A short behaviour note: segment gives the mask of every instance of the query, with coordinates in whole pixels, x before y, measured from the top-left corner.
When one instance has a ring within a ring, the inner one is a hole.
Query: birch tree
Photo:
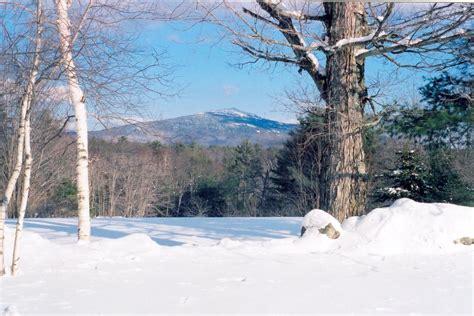
[[[20,213],[23,209],[23,218],[27,201],[31,171],[31,164],[32,160],[31,156],[30,135],[30,112],[33,99],[36,80],[40,63],[41,38],[42,28],[42,5],[41,0],[37,1],[37,14],[35,44],[33,62],[27,80],[25,89],[21,99],[20,113],[17,144],[16,161],[14,169],[8,181],[2,200],[0,207],[0,275],[5,275],[4,257],[5,229],[5,220],[8,206],[22,169],[25,159],[24,174],[25,184],[22,193],[22,199]],[[16,231],[15,246],[17,246],[21,233],[23,222],[19,219]]]
[[[5,274],[4,258],[5,228],[5,221],[8,206],[23,166],[23,158],[25,135],[25,126],[26,118],[29,106],[29,97],[26,96],[32,93],[32,86],[29,82],[21,103],[21,112],[19,122],[16,158],[16,162],[12,173],[9,179],[2,197],[0,208],[0,276]]]
[[[367,106],[376,109],[375,99],[370,95],[365,82],[366,60],[371,57],[380,57],[399,67],[442,69],[453,63],[448,55],[455,53],[448,43],[462,39],[473,39],[472,22],[473,4],[438,3],[417,5],[386,3],[375,4],[349,1],[345,2],[327,2],[272,0],[256,0],[255,4],[239,4],[224,0],[223,5],[231,15],[227,20],[220,10],[206,8],[206,17],[226,29],[232,37],[232,42],[252,58],[248,63],[260,61],[275,62],[297,67],[298,71],[309,75],[324,102],[325,110],[322,168],[320,183],[320,207],[335,215],[341,221],[350,216],[362,214],[365,208],[367,193],[367,174],[363,144],[362,131],[369,123],[364,116]],[[409,58],[399,58],[405,54]]]
[[[68,13],[71,2],[67,0],[55,0],[57,15],[56,25],[58,30],[62,63],[68,82],[70,100],[74,109],[76,134],[76,148],[77,152],[76,163],[76,174],[78,205],[78,216],[79,220],[78,229],[78,240],[87,242],[90,238],[90,220],[88,158],[88,138],[87,115],[85,100],[85,96],[80,86],[72,51],[73,39],[71,35],[71,24]]]
[[[77,4],[83,11],[77,10],[72,18],[69,11],[72,1],[57,0],[52,8],[46,6],[46,26],[55,25],[59,35],[59,44],[47,37],[42,54],[42,72],[38,74],[41,39],[40,27],[37,27],[36,45],[33,66],[26,77],[26,88],[21,93],[19,123],[14,164],[3,194],[0,207],[0,274],[5,274],[4,259],[4,229],[7,210],[22,170],[22,165],[26,163],[24,170],[24,189],[21,195],[20,212],[15,245],[19,244],[29,190],[28,182],[31,177],[31,147],[26,144],[31,135],[31,104],[34,91],[39,85],[48,82],[55,82],[52,86],[58,86],[63,75],[67,78],[70,99],[74,108],[77,133],[77,162],[76,166],[79,212],[79,225],[78,234],[79,240],[88,240],[90,235],[87,126],[87,115],[85,103],[84,91],[79,82],[85,80],[90,95],[94,93],[96,109],[100,102],[107,107],[112,108],[111,104],[127,104],[126,110],[135,109],[136,102],[130,102],[136,95],[141,95],[139,90],[164,94],[147,86],[158,83],[164,86],[170,82],[166,80],[169,69],[163,66],[158,60],[162,55],[152,52],[154,59],[150,62],[141,61],[146,58],[145,54],[136,54],[131,43],[133,36],[126,37],[119,45],[116,40],[122,35],[107,39],[110,29],[117,31],[120,22],[146,17],[147,9],[156,9],[152,5],[117,1],[91,1]],[[3,17],[13,16],[23,24],[25,15],[21,12],[33,13],[28,6],[12,1],[0,1],[3,7]],[[17,56],[30,56],[31,50],[23,52],[16,48],[18,40],[7,36],[1,40],[10,40],[12,45],[6,45],[14,51],[2,56],[2,64],[9,57],[15,64],[13,68],[23,67],[15,60]],[[73,44],[77,40],[82,49],[73,53]],[[51,23],[48,19],[52,17],[51,10],[57,11],[55,23]],[[14,272],[19,253],[16,249],[14,257]],[[8,33],[8,22],[2,22],[3,30]],[[73,28],[71,24],[72,20],[78,23]],[[128,102],[115,102],[121,98]],[[77,68],[76,58],[81,59]],[[47,35],[55,35],[51,32],[43,32]],[[151,10],[149,16],[156,17]],[[29,38],[21,34],[22,39]],[[42,7],[39,1],[37,7]]]
[[[138,21],[142,19],[170,19],[178,10],[156,15],[160,3],[136,1],[107,1],[89,0],[83,3],[69,0],[55,0],[57,18],[56,23],[60,41],[61,61],[69,90],[70,101],[74,110],[76,134],[77,140],[76,145],[77,149],[76,176],[78,196],[78,215],[79,219],[78,238],[85,241],[90,238],[90,195],[89,191],[87,114],[92,114],[94,118],[100,122],[118,118],[127,113],[139,112],[144,94],[164,96],[168,94],[156,88],[156,85],[169,88],[167,78],[172,70],[161,63],[163,55],[154,51],[152,54],[146,55],[134,49],[135,35],[126,32],[119,25],[126,21]],[[88,112],[87,108],[95,110],[95,113]],[[86,93],[88,97],[88,108],[86,107]],[[76,24],[72,26],[73,16]],[[70,15],[71,10],[75,15]],[[74,50],[76,44],[78,49]]]
[[[21,194],[21,199],[19,212],[16,225],[15,234],[13,253],[11,271],[12,275],[15,275],[18,269],[19,262],[20,258],[20,243],[22,235],[25,215],[28,202],[28,199],[31,181],[31,173],[32,163],[33,159],[31,151],[31,128],[30,113],[27,113],[25,122],[24,139],[24,153],[25,157],[23,175],[23,184]]]
[[[25,119],[24,130],[24,156],[23,183],[21,195],[20,209],[19,210],[15,232],[14,244],[11,271],[13,276],[17,273],[20,257],[20,243],[23,229],[25,214],[27,206],[31,180],[31,172],[33,159],[31,149],[31,109],[35,92],[34,89],[38,73],[40,62],[40,55],[42,44],[43,20],[43,13],[42,0],[37,0],[36,25],[35,47],[33,61],[31,80],[30,84],[32,85],[31,93],[29,94],[28,107]]]

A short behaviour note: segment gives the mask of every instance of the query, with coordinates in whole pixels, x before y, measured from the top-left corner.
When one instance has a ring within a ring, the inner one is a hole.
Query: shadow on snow
[[[232,217],[220,218],[192,217],[194,218],[96,218],[92,220],[92,235],[96,237],[118,239],[134,233],[144,233],[161,246],[177,246],[194,242],[186,240],[196,238],[218,241],[224,238],[237,239],[266,239],[285,238],[299,235],[301,218],[236,218]],[[74,235],[78,232],[76,219],[26,219],[25,224],[25,229],[31,228],[48,233],[60,233],[60,235]]]

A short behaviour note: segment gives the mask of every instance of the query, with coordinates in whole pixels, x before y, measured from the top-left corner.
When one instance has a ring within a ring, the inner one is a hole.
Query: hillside
[[[129,141],[144,142],[158,141],[164,144],[181,143],[195,143],[207,146],[217,145],[226,146],[234,146],[246,139],[264,146],[271,146],[280,145],[288,138],[288,134],[295,126],[295,124],[288,124],[263,118],[256,115],[240,111],[234,108],[230,108],[169,119],[141,123],[138,125],[125,125],[97,131],[90,132],[91,137],[107,140],[116,140],[122,137],[126,137]]]

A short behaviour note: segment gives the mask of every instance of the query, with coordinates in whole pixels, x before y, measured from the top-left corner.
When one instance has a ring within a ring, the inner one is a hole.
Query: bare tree
[[[24,164],[24,159],[26,159],[26,164],[24,172],[25,181],[29,182],[31,171],[30,131],[30,112],[40,63],[40,59],[42,24],[42,9],[41,0],[37,4],[37,17],[34,55],[32,64],[29,72],[25,89],[21,97],[20,115],[18,133],[16,159],[15,167],[9,179],[2,198],[2,202],[0,206],[0,276],[5,274],[4,259],[5,221],[8,205]],[[24,185],[22,196],[21,210],[26,207],[29,185]],[[17,227],[17,234],[21,234],[22,224],[20,221]]]
[[[348,1],[320,3],[308,1],[256,0],[256,4],[239,4],[224,0],[223,5],[231,14],[229,22],[221,10],[206,8],[206,18],[224,27],[233,37],[233,43],[253,58],[249,63],[260,61],[277,62],[298,67],[299,72],[307,72],[325,104],[325,123],[323,165],[320,181],[320,207],[334,214],[339,220],[363,213],[366,201],[367,191],[365,156],[363,149],[362,129],[367,125],[364,115],[367,104],[375,109],[375,99],[370,95],[365,82],[365,60],[370,57],[381,57],[400,67],[441,69],[452,64],[453,60],[446,58],[447,54],[455,53],[449,43],[456,40],[473,37],[472,22],[473,4],[438,3],[417,5],[374,4]],[[405,63],[397,57],[401,54],[412,54],[411,63]]]
[[[22,235],[24,220],[27,206],[31,180],[31,172],[33,159],[31,149],[31,107],[35,93],[34,89],[40,63],[40,54],[42,47],[43,17],[43,9],[42,0],[37,0],[36,25],[35,47],[33,61],[31,79],[32,90],[29,96],[29,103],[25,119],[24,134],[24,158],[23,183],[21,195],[21,202],[16,225],[11,271],[13,276],[17,273],[20,257],[20,243]]]
[[[31,126],[30,113],[27,113],[27,116],[25,122],[24,150],[25,159],[24,163],[23,178],[23,184],[21,194],[21,201],[16,226],[11,271],[12,275],[15,275],[18,269],[19,262],[20,258],[20,243],[22,235],[23,228],[25,215],[28,202],[28,199],[31,181],[31,173],[32,163],[33,159],[31,151]]]
[[[79,3],[74,11],[75,15],[71,18],[69,10],[72,1],[57,0],[54,7],[45,6],[46,15],[42,10],[38,9],[37,19],[41,10],[41,19],[46,18],[44,37],[40,36],[44,28],[37,23],[37,30],[35,48],[31,50],[30,29],[22,28],[23,34],[17,34],[13,38],[10,28],[11,21],[20,21],[20,26],[29,25],[27,19],[34,14],[34,10],[20,2],[1,1],[2,15],[7,22],[2,22],[1,58],[1,66],[11,65],[15,72],[19,73],[17,82],[12,83],[9,76],[2,78],[2,106],[5,99],[11,99],[11,114],[2,107],[1,115],[11,117],[18,112],[18,127],[11,135],[17,135],[17,142],[8,142],[7,146],[10,153],[15,151],[16,159],[5,158],[11,162],[0,208],[0,274],[4,275],[4,229],[8,206],[11,202],[16,187],[23,190],[17,190],[16,199],[19,203],[18,220],[15,248],[19,244],[23,220],[25,214],[32,170],[31,145],[24,143],[38,135],[31,134],[32,104],[35,92],[49,84],[50,92],[57,88],[61,88],[61,78],[66,77],[68,84],[70,98],[74,106],[77,132],[77,170],[79,210],[79,240],[88,240],[90,232],[89,197],[88,179],[87,120],[84,92],[79,83],[83,79],[89,91],[97,91],[94,96],[94,105],[97,110],[100,104],[109,104],[126,95],[128,101],[133,98],[134,93],[139,94],[137,88],[151,90],[145,83],[159,82],[164,83],[166,73],[156,71],[162,64],[157,62],[161,54],[155,54],[155,59],[151,63],[135,62],[144,55],[133,56],[132,41],[133,37],[128,37],[118,46],[114,46],[114,41],[104,29],[118,29],[120,22],[135,18],[139,18],[145,15],[144,6],[135,7],[129,3],[89,1],[85,4]],[[47,148],[52,139],[58,137],[71,117],[69,114],[63,127],[40,147]],[[12,273],[16,271],[19,251],[15,249]],[[57,17],[56,23],[50,23],[50,19],[55,8]],[[17,185],[23,165],[24,169],[23,183]],[[50,26],[55,24],[59,33],[59,44],[55,33]],[[78,50],[72,49],[76,40],[81,45]],[[135,102],[124,102],[130,110]],[[44,162],[44,154],[40,152],[40,162]],[[51,178],[39,184],[43,187]],[[39,186],[31,191],[41,192]],[[78,25],[71,26],[71,20],[75,21]],[[112,95],[116,97],[108,99],[105,95]],[[106,56],[101,59],[93,58],[98,56]],[[38,1],[37,8],[42,4]],[[117,13],[111,16],[110,12]]]
[[[88,166],[88,141],[87,112],[85,102],[85,96],[79,82],[72,51],[73,39],[71,32],[71,24],[68,13],[71,2],[66,0],[56,0],[55,3],[58,17],[56,22],[58,30],[62,57],[62,62],[68,81],[70,99],[74,109],[76,134],[77,135],[76,144],[77,150],[76,173],[78,204],[78,216],[79,220],[78,229],[78,240],[87,242],[90,238],[91,225],[90,227],[89,183]]]
[[[69,89],[70,100],[74,108],[77,154],[76,177],[78,193],[78,205],[79,223],[78,234],[79,240],[88,240],[90,233],[90,205],[88,161],[87,114],[102,123],[131,114],[140,112],[140,103],[143,103],[143,95],[168,95],[157,87],[170,88],[168,77],[173,70],[162,63],[163,53],[153,52],[147,55],[134,49],[136,38],[136,32],[127,31],[121,26],[128,21],[139,21],[143,19],[168,19],[178,14],[179,10],[158,14],[160,2],[124,1],[94,1],[76,2],[64,0],[55,0],[57,18],[56,23],[60,38],[61,63]],[[86,107],[86,94],[88,103]]]

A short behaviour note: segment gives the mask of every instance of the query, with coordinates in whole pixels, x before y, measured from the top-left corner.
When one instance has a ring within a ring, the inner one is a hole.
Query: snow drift
[[[311,249],[321,251],[332,251],[336,249],[349,250],[357,250],[371,253],[387,255],[394,254],[434,254],[442,252],[447,252],[469,250],[465,245],[455,244],[454,240],[464,237],[474,237],[474,208],[440,203],[420,203],[404,198],[396,201],[389,207],[375,209],[366,215],[358,217],[350,217],[341,224],[341,238],[334,240],[330,240],[322,234],[311,234],[303,238],[305,245],[315,244]],[[324,225],[330,222],[337,228],[339,224],[331,215],[313,211],[308,214],[314,216],[305,218],[302,225]]]

